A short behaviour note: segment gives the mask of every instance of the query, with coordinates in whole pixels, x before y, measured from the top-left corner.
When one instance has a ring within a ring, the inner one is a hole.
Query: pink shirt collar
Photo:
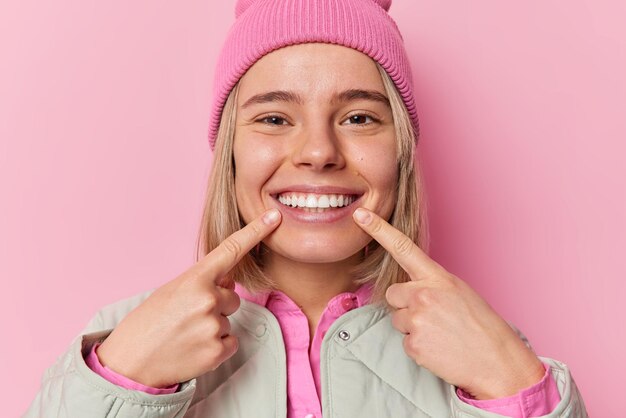
[[[346,312],[355,308],[363,306],[369,303],[373,292],[373,283],[367,283],[362,285],[354,292],[343,292],[333,297],[328,303],[327,310],[331,311],[337,317]],[[255,293],[249,291],[239,283],[235,283],[235,292],[244,299],[264,307],[268,307],[271,301],[272,307],[272,311],[276,310],[287,311],[295,308],[299,309],[287,295],[281,291],[277,290],[273,290]]]

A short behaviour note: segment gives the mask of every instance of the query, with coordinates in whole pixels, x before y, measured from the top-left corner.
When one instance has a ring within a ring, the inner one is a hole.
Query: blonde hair
[[[241,218],[237,206],[235,190],[235,172],[233,152],[237,99],[239,83],[237,83],[229,95],[223,109],[215,145],[214,160],[208,184],[197,244],[196,261],[207,254],[233,233],[246,225]],[[388,222],[406,235],[422,249],[428,253],[428,230],[426,217],[425,196],[422,180],[421,165],[416,163],[415,144],[419,134],[413,128],[407,109],[395,85],[383,68],[376,63],[390,102],[396,134],[398,168],[397,203]],[[372,239],[364,253],[362,261],[350,271],[356,284],[374,283],[371,302],[385,304],[384,296],[387,288],[392,284],[408,281],[409,277],[385,249]],[[239,264],[232,269],[228,278],[234,280],[252,292],[268,290],[274,288],[276,284],[263,272],[263,253],[267,250],[262,243],[259,251],[254,250],[244,256]]]

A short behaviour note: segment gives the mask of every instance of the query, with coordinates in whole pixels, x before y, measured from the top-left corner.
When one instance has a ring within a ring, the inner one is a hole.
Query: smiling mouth
[[[318,213],[340,209],[348,206],[358,199],[361,195],[353,194],[319,194],[311,193],[285,192],[274,196],[280,203],[286,206],[300,209],[306,212]]]

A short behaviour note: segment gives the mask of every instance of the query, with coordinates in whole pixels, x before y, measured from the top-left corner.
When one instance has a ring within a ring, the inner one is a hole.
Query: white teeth
[[[355,197],[351,195],[339,195],[333,194],[323,195],[305,194],[291,193],[287,192],[278,196],[279,202],[287,206],[303,208],[307,211],[314,212],[321,212],[329,208],[338,208],[347,206],[354,202]]]
[[[310,195],[306,198],[306,207],[311,208],[319,207],[318,206],[316,196]]]

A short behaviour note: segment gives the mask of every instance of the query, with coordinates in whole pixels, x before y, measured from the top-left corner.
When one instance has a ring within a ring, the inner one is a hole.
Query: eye
[[[255,122],[259,122],[263,124],[270,125],[279,126],[287,124],[287,123],[286,119],[280,116],[276,115],[268,115],[263,117],[256,120]]]
[[[378,119],[377,119],[370,115],[366,114],[354,114],[347,119],[345,120],[351,122],[347,124],[354,125],[370,125],[371,123],[378,122]]]

